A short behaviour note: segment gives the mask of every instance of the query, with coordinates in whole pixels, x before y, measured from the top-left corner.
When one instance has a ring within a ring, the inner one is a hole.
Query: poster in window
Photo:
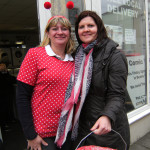
[[[128,74],[127,87],[131,100],[134,106],[134,108],[138,108],[146,104],[146,92],[145,88],[146,84],[145,79],[146,81],[145,76],[145,59],[144,55],[140,55],[142,56],[135,56],[127,57],[129,72]]]
[[[125,29],[125,44],[136,44],[136,30],[134,29]]]
[[[111,25],[105,24],[105,27],[107,31],[108,35],[109,39],[110,38],[119,44],[119,47],[117,48],[122,49],[123,37],[123,31],[122,27],[118,26]]]

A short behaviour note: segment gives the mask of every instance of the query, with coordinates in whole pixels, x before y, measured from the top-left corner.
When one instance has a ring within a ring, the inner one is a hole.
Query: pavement
[[[131,145],[129,150],[150,150],[150,132],[148,133],[143,137]]]
[[[6,129],[6,127],[1,128],[2,130],[3,135],[3,139],[5,142],[3,143],[5,148],[5,150],[27,150],[26,147],[26,141],[23,135],[23,132],[21,126],[19,122],[13,122],[15,123],[10,123],[8,127]],[[130,150],[150,150],[150,132],[148,133],[136,142],[131,145],[129,149]],[[1,147],[0,150],[2,150]]]

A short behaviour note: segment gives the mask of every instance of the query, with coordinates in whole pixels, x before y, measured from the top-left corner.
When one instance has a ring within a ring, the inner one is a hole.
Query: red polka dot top
[[[23,61],[17,78],[17,80],[18,80],[27,84],[34,86],[33,95],[32,93],[31,103],[33,119],[35,130],[42,138],[56,136],[56,134],[60,117],[62,107],[64,103],[65,94],[69,81],[74,63],[73,58],[70,60],[63,61],[55,57],[50,55],[49,53],[55,53],[51,51],[50,52],[50,47],[49,45],[45,47],[30,48]]]

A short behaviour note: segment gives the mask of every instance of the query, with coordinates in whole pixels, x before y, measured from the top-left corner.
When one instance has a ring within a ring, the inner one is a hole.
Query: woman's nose
[[[58,30],[59,35],[60,34],[62,33],[62,29],[60,27]]]
[[[84,31],[89,31],[89,29],[90,28],[86,27],[85,26]]]

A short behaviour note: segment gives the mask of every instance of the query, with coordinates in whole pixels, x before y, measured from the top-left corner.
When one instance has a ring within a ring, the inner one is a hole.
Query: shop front
[[[23,3],[18,0],[12,0],[8,2],[4,0],[0,2],[0,48],[0,62],[3,56],[7,57],[9,64],[7,69],[11,75],[16,77],[18,73],[21,63],[25,55],[29,48],[39,45],[43,38],[44,34],[44,30],[47,22],[51,16],[56,15],[63,15],[69,19],[72,24],[72,34],[75,39],[74,29],[74,25],[76,18],[81,11],[86,10],[92,10],[97,12],[101,17],[107,30],[109,37],[115,41],[119,44],[118,49],[122,51],[126,55],[128,63],[128,68],[129,68],[127,84],[126,104],[126,108],[130,125],[131,137],[131,144],[150,131],[150,105],[149,92],[150,90],[149,85],[150,81],[149,74],[149,62],[150,28],[150,0],[100,0],[70,0],[74,3],[74,7],[72,9],[68,9],[66,5],[69,0],[36,0],[32,1],[28,0],[24,1]],[[43,4],[48,1],[51,3],[51,9],[46,9]],[[13,118],[18,118],[15,110],[15,106],[13,106],[14,114]],[[12,13],[3,13],[10,9]],[[14,96],[13,102],[15,98]]]
[[[43,29],[47,21],[51,16],[61,14],[65,16],[70,20],[72,24],[72,28],[74,29],[74,25],[75,17],[83,10],[92,10],[97,12],[101,17],[104,22],[106,28],[108,32],[109,37],[118,43],[119,45],[118,49],[122,51],[126,55],[128,63],[128,68],[129,68],[127,84],[126,104],[126,108],[130,125],[131,135],[131,144],[144,135],[150,131],[150,125],[149,127],[150,119],[150,111],[149,88],[149,34],[149,25],[150,19],[149,21],[150,15],[149,16],[150,8],[150,0],[140,1],[142,0],[100,0],[102,1],[96,0],[79,0],[81,1],[72,0],[74,4],[74,8],[69,10],[66,7],[68,0],[63,0],[60,7],[58,0],[51,0],[52,7],[48,10],[44,9],[43,5],[43,1],[38,0],[38,9],[43,13],[39,14],[39,19],[41,31],[41,40],[43,36]],[[43,18],[43,14],[45,14],[45,18]]]

